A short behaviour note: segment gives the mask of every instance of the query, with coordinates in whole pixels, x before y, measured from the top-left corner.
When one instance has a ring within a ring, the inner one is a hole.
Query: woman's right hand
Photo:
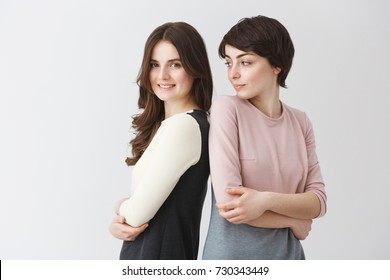
[[[140,234],[148,227],[148,224],[146,223],[138,227],[133,227],[125,223],[125,218],[122,216],[116,215],[110,224],[109,229],[110,233],[115,237],[121,240],[132,241],[134,241],[138,236]]]
[[[309,234],[310,230],[311,230],[312,220],[310,219],[295,219],[292,226],[290,228],[292,231],[295,237],[299,240],[305,240]]]

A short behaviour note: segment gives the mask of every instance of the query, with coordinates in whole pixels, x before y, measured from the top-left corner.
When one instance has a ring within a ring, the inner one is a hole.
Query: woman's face
[[[225,45],[225,52],[226,56],[225,58],[228,69],[228,78],[236,91],[238,96],[243,99],[248,99],[260,97],[266,92],[269,92],[278,88],[277,77],[281,68],[273,67],[266,58],[260,56],[252,52],[248,52],[242,51],[230,45]]]
[[[184,104],[187,100],[191,99],[190,93],[194,79],[193,77],[188,74],[183,67],[178,52],[174,45],[167,41],[162,40],[155,45],[152,51],[150,64],[151,66],[149,77],[153,91],[157,96],[158,98],[166,103],[173,103]]]

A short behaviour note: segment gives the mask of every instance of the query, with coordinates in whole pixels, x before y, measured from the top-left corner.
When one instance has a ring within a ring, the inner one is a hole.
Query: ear
[[[273,67],[273,71],[275,75],[277,75],[281,72],[281,68],[279,67]]]

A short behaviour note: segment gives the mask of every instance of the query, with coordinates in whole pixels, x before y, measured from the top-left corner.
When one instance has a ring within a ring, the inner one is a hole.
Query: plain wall
[[[328,214],[314,222],[311,234],[303,243],[308,259],[390,259],[389,187],[390,147],[389,102],[390,26],[388,1],[333,1],[287,1],[231,0],[215,1],[201,0],[190,2],[175,0],[158,1],[102,0],[88,1],[0,0],[0,259],[118,259],[121,242],[110,235],[108,226],[113,216],[113,206],[117,199],[127,196],[130,191],[131,169],[124,164],[130,133],[131,116],[136,112],[138,93],[135,81],[139,68],[146,38],[155,27],[167,21],[185,21],[197,28],[206,42],[215,84],[215,95],[235,94],[226,77],[226,67],[217,54],[217,47],[223,35],[241,18],[260,14],[276,18],[286,26],[295,44],[296,52],[292,69],[287,81],[288,89],[281,92],[282,101],[307,112],[314,126],[318,154],[328,194]],[[210,198],[208,194],[202,222],[202,246],[205,237],[210,209]]]

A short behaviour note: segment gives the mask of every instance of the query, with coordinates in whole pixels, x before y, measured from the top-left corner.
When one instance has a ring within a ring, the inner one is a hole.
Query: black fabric
[[[208,139],[209,125],[206,112],[198,110],[189,113],[197,122],[200,128],[202,140],[202,148],[200,160],[183,174],[172,192],[151,221],[147,229],[137,237],[136,241],[124,241],[120,255],[120,259],[125,260],[150,260],[156,259],[174,260],[172,259],[190,260],[197,259],[199,243],[199,238],[201,215],[203,205],[207,189],[207,183],[210,171],[209,164]]]

